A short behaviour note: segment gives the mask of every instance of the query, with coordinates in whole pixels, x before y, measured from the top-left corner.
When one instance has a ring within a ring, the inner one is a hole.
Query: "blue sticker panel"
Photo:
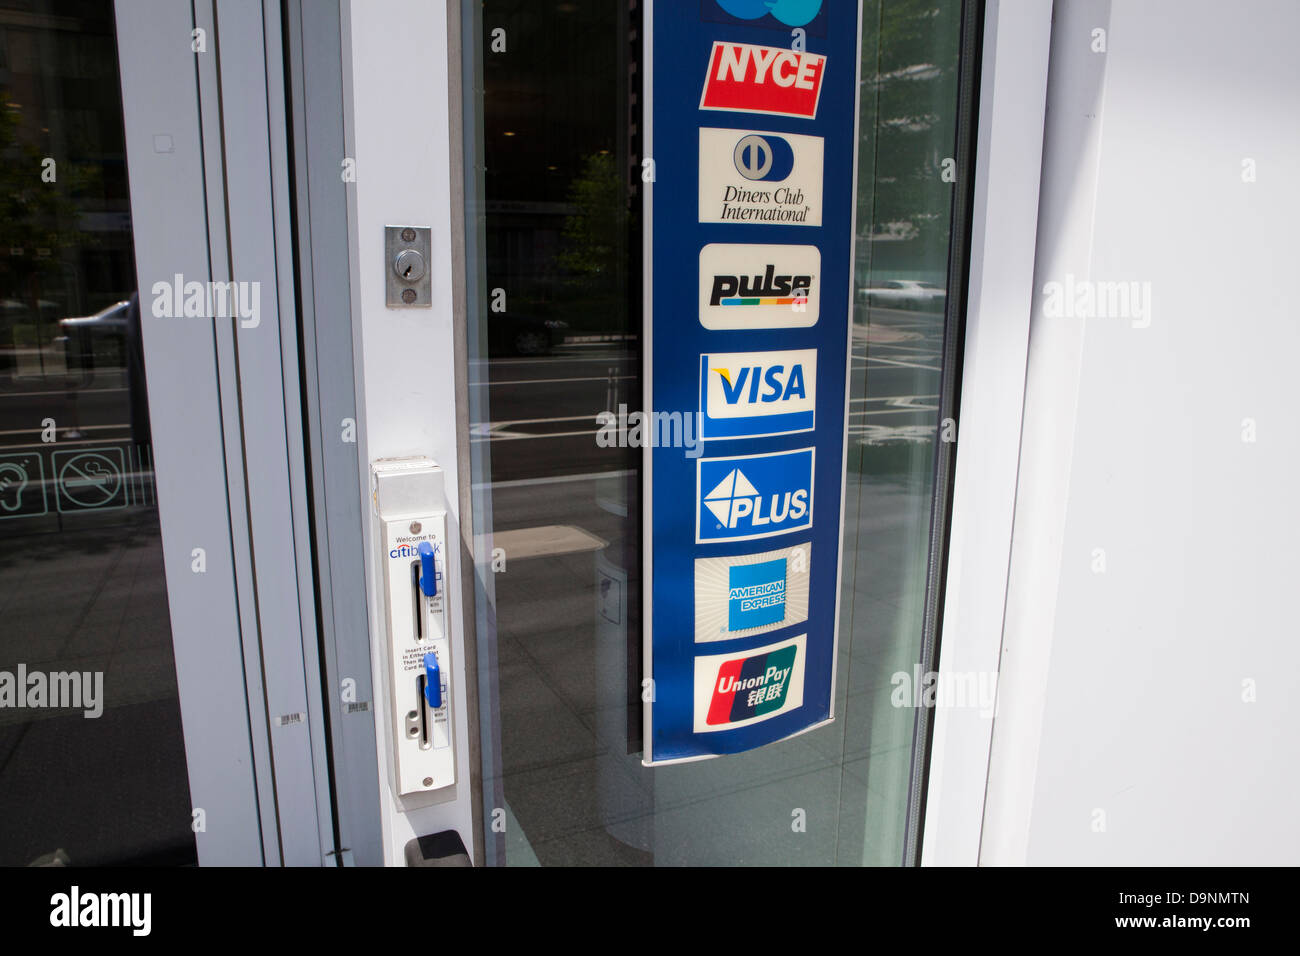
[[[747,751],[813,727],[832,717],[849,332],[857,95],[857,3],[811,0],[654,0],[647,9],[651,19],[649,142],[656,169],[647,211],[651,309],[646,311],[650,411],[698,417],[700,442],[693,448],[653,447],[644,526],[650,550],[646,676],[653,677],[654,700],[647,704],[646,761],[656,763]],[[787,616],[788,559],[739,561],[727,567],[725,621],[720,579],[707,597],[710,640],[696,641],[696,562],[705,559],[743,558],[796,547],[809,549],[807,570],[799,569],[800,609],[806,580],[807,615]]]

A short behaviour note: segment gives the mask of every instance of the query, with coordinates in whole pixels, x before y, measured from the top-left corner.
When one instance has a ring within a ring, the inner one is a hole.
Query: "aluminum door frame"
[[[456,2],[342,0],[345,157],[354,161],[355,180],[349,184],[348,201],[360,485],[369,491],[369,462],[381,458],[425,455],[443,468],[448,522],[447,593],[452,602],[448,617],[452,646],[452,700],[464,702],[454,727],[457,771],[455,788],[431,804],[404,811],[389,787],[391,751],[386,734],[386,707],[375,707],[380,814],[385,864],[403,865],[407,843],[417,836],[455,830],[475,863],[483,861],[478,679],[475,645],[474,538],[469,501],[467,364],[464,253],[460,68],[460,27]],[[385,225],[430,226],[432,308],[396,309],[385,306]],[[382,600],[369,606],[373,671],[380,672],[386,627]],[[381,575],[372,548],[366,548],[368,593],[379,594]],[[362,511],[367,541],[375,532],[376,518],[369,506]]]
[[[255,0],[117,0],[116,11],[129,179],[164,555],[187,765],[194,808],[204,812],[195,840],[202,865],[319,865],[334,862],[333,811],[328,775],[301,402],[281,16],[280,4]],[[256,281],[261,294],[258,320],[154,317],[150,307],[155,282],[171,282],[178,273],[188,282]]]
[[[1019,463],[1031,310],[1053,0],[987,0],[984,13],[967,305],[948,558],[937,669],[940,680],[999,673]],[[979,861],[994,715],[972,708],[935,709],[922,821],[921,865],[976,865]]]

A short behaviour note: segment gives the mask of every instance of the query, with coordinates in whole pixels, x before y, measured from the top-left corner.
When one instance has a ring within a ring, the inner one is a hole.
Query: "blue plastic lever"
[[[432,597],[437,594],[436,571],[434,556],[434,548],[428,541],[420,543],[417,548],[420,557],[421,567],[420,588],[427,597]]]
[[[426,679],[424,692],[426,701],[430,707],[436,709],[442,706],[442,693],[439,664],[435,653],[429,652],[424,655],[424,665],[426,673]]]

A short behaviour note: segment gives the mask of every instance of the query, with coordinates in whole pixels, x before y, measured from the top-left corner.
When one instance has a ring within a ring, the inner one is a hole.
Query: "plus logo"
[[[725,459],[701,459],[698,464],[698,485],[705,493],[700,496],[697,512],[697,543],[749,540],[768,537],[808,528],[811,524],[812,508],[813,448],[770,455]]]
[[[735,528],[741,518],[753,514],[755,503],[762,501],[759,492],[739,469],[734,469],[705,498],[705,506],[725,528]]]

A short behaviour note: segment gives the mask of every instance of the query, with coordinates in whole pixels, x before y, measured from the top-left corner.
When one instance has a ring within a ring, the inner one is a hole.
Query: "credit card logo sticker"
[[[701,390],[702,402],[701,437],[705,439],[761,437],[812,430],[815,422],[816,374],[816,349],[804,350],[705,354],[701,356]]]
[[[754,636],[780,628],[801,624],[808,619],[811,544],[806,543],[746,555],[696,558],[694,564],[694,619],[695,643],[700,644]]]
[[[733,162],[737,171],[745,178],[752,181],[780,181],[786,179],[794,169],[794,152],[788,140],[776,135],[747,134],[739,140],[733,153]]]
[[[827,56],[810,52],[722,41],[714,41],[700,103],[700,109],[740,111],[813,119],[816,115]]]
[[[786,593],[786,560],[782,558],[758,564],[734,566],[730,569],[728,598],[729,604],[728,628],[734,632],[780,622],[785,617]]]
[[[822,202],[824,143],[823,137],[750,130],[721,129],[705,127],[699,130],[699,222],[817,226],[822,225]]]
[[[811,527],[812,517],[813,448],[761,456],[698,460],[697,483],[701,492],[697,514],[697,543],[753,540],[787,533]]]
[[[769,719],[802,706],[806,635],[801,635],[791,641],[740,654],[697,657],[695,664],[695,705],[694,728],[697,733],[733,729]]]
[[[759,21],[769,16],[775,20],[778,27],[802,27],[807,25],[817,17],[821,10],[823,0],[704,0],[705,6],[716,6],[736,20],[745,21]]]
[[[745,329],[805,328],[817,324],[820,310],[820,252],[815,246],[757,244],[749,245],[709,243],[700,252],[700,322],[706,328],[714,330]]]

